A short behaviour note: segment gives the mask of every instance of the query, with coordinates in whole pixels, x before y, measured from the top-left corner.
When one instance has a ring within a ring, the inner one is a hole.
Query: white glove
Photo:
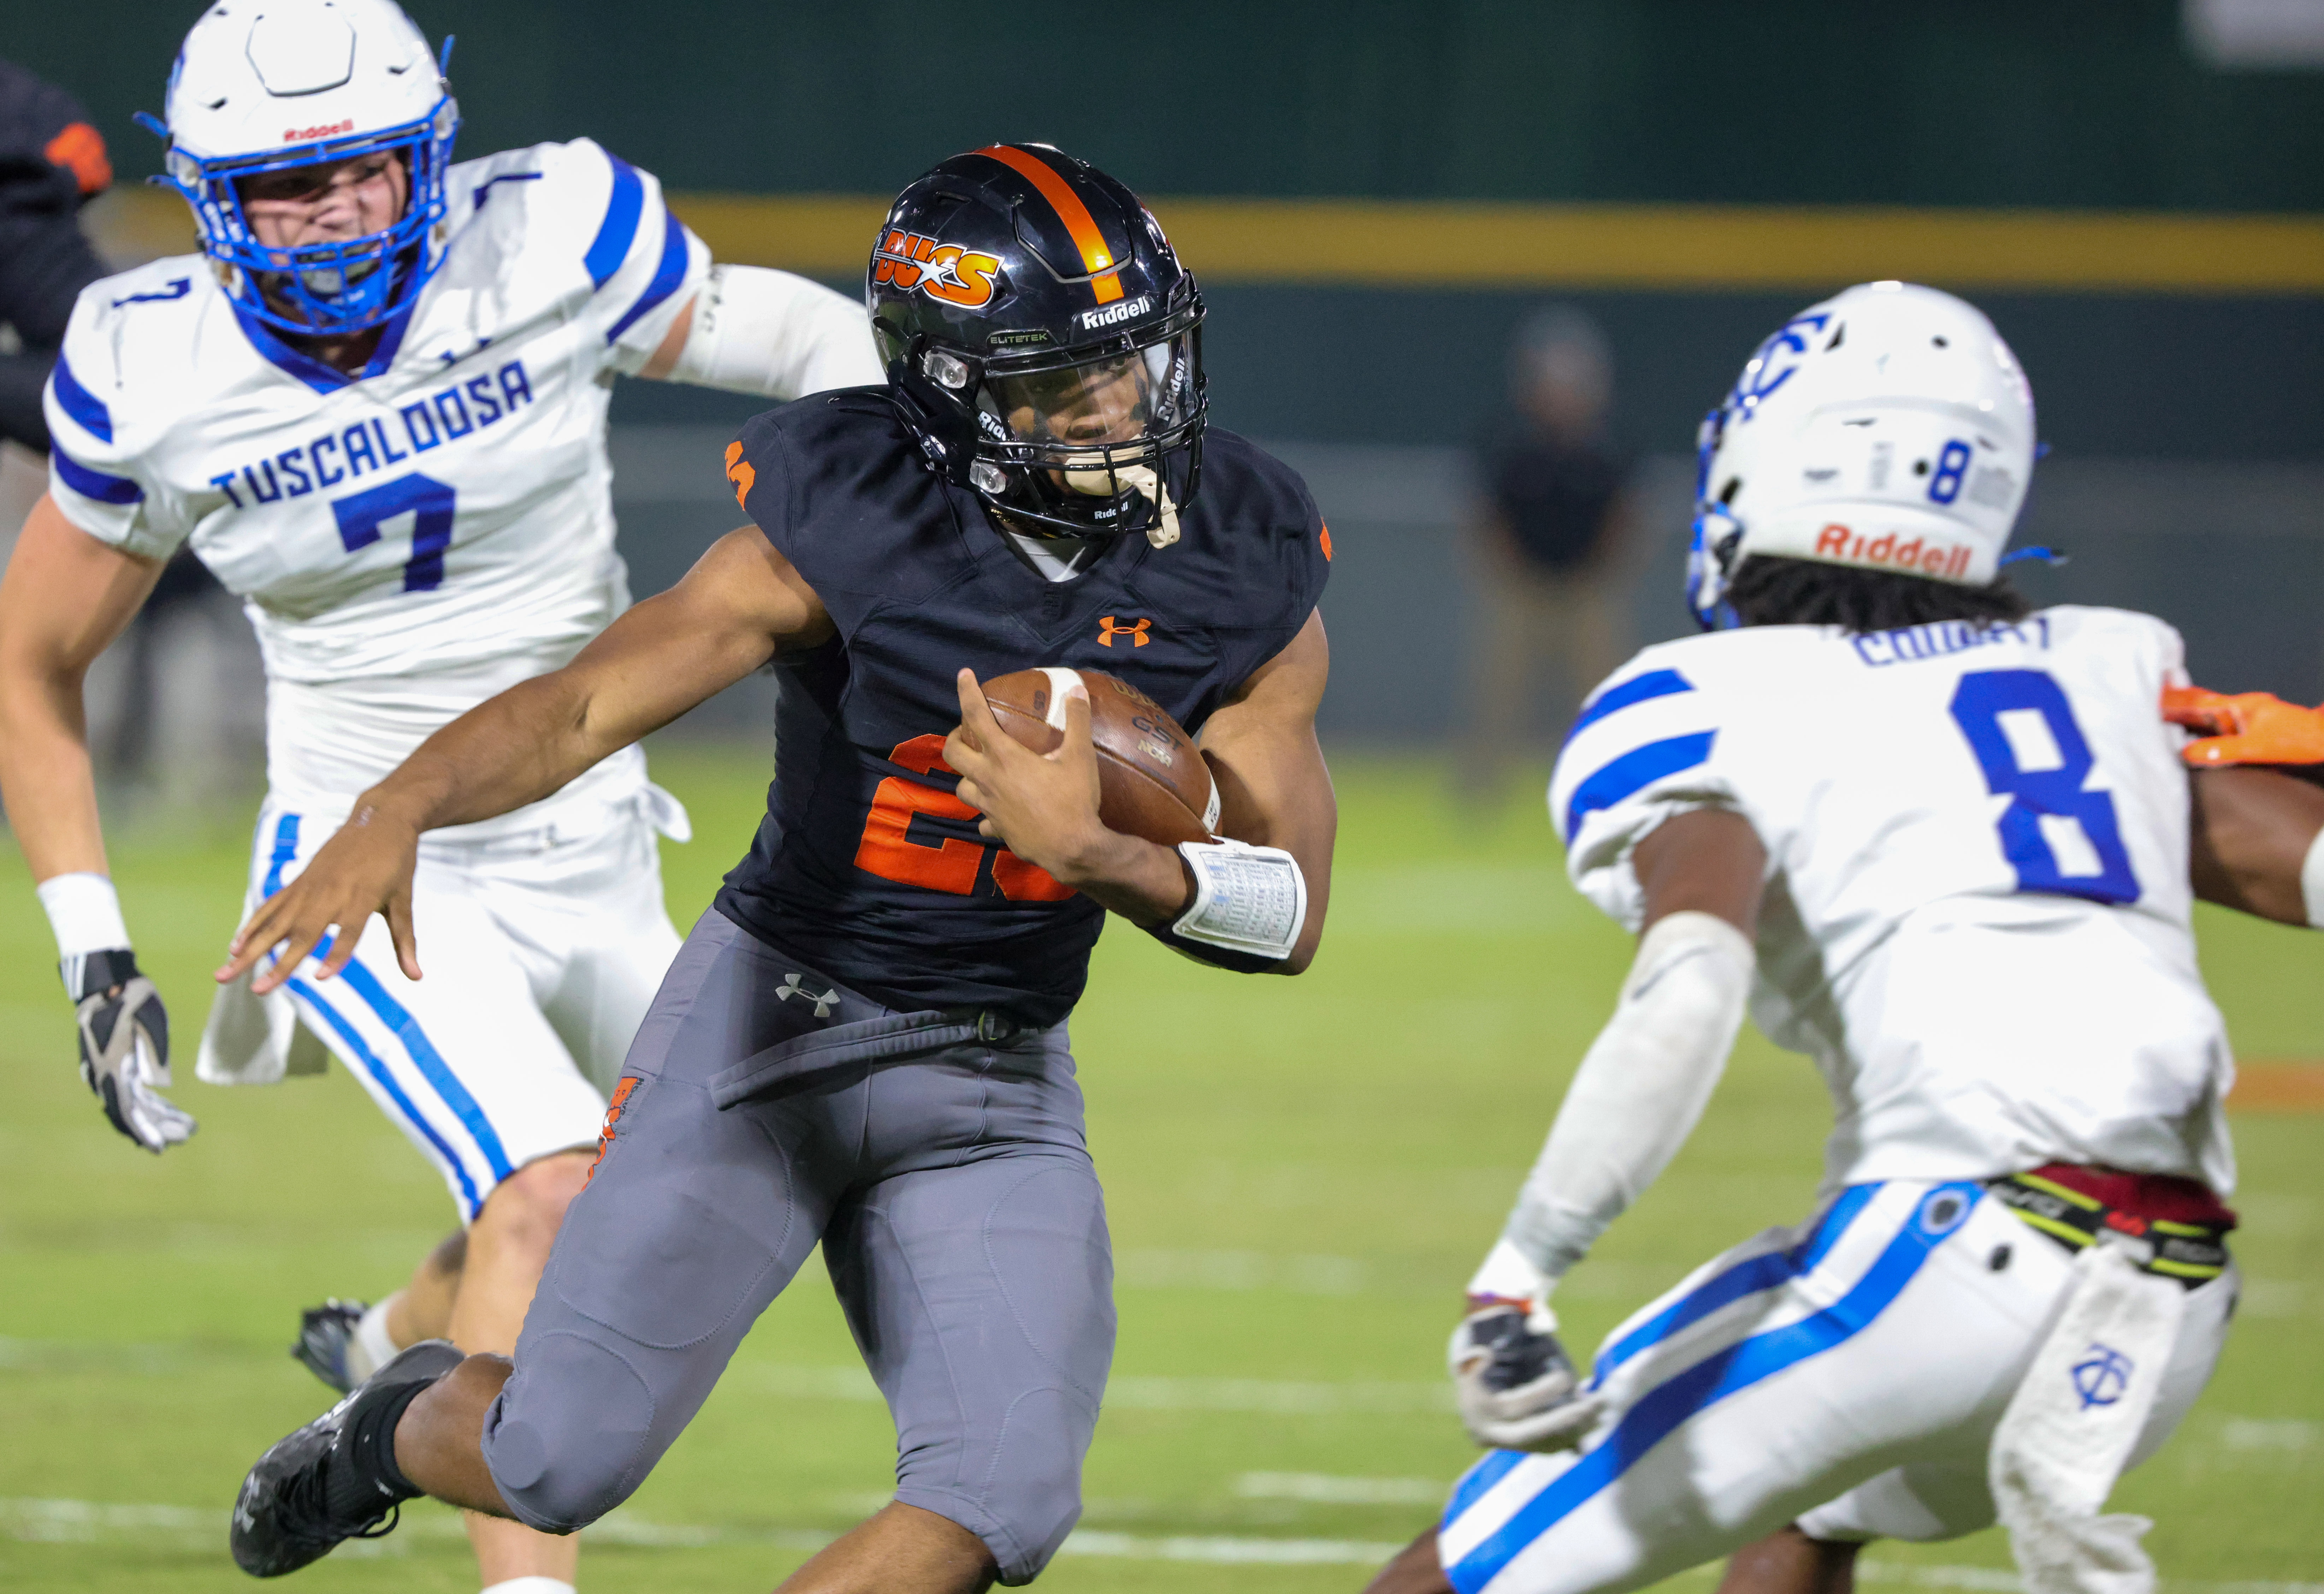
[[[1594,1424],[1603,1405],[1600,1396],[1583,1392],[1574,1368],[1555,1336],[1556,1318],[1545,1303],[1471,1297],[1471,1309],[1452,1334],[1447,1356],[1462,1421],[1473,1440],[1489,1448],[1548,1452],[1573,1448]]]
[[[172,1083],[168,1062],[168,1022],[162,1001],[152,981],[138,972],[133,954],[124,947],[66,961],[67,987],[78,999],[77,1018],[81,1077],[104,1105],[107,1118],[120,1132],[155,1155],[189,1138],[197,1128],[194,1119],[157,1092]]]

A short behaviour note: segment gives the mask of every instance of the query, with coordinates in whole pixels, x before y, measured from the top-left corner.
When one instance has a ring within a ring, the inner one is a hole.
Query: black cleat
[[[381,1537],[395,1526],[401,1497],[347,1451],[362,1417],[415,1384],[431,1382],[456,1368],[464,1355],[447,1341],[425,1341],[401,1352],[332,1408],[271,1447],[249,1471],[237,1499],[230,1526],[230,1548],[237,1566],[254,1577],[276,1577],[305,1567],[348,1538]]]
[[[355,1333],[368,1306],[361,1301],[346,1301],[334,1297],[322,1305],[302,1311],[299,1337],[289,1353],[328,1386],[343,1394],[350,1392],[358,1381],[349,1368],[348,1358]]]

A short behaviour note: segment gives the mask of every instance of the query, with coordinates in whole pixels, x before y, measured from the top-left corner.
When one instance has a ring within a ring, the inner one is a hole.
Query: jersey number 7
[[[2029,668],[1970,672],[1961,678],[1949,706],[1984,771],[1990,792],[2011,798],[1997,825],[2003,852],[2016,871],[2018,891],[2059,894],[2110,903],[2135,902],[2140,894],[2110,793],[2084,788],[2096,761],[2062,689],[2048,673]],[[2065,869],[2058,852],[2078,832],[2082,841],[2080,864],[2094,857],[2097,868]]]
[[[334,501],[331,505],[344,548],[351,553],[379,540],[385,522],[405,513],[413,515],[411,556],[404,567],[403,591],[433,591],[442,584],[446,551],[452,539],[456,501],[454,488],[420,473],[413,473]]]

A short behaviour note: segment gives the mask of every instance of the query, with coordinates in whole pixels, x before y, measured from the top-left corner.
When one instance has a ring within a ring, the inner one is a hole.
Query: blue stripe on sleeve
[[[1858,1282],[1834,1304],[1796,1322],[1748,1338],[1687,1369],[1643,1396],[1599,1446],[1582,1456],[1446,1573],[1461,1594],[1480,1591],[1520,1552],[1612,1483],[1686,1421],[1711,1405],[1845,1341],[1871,1323],[1910,1284],[1940,1242],[1955,1231],[1983,1192],[1978,1184],[1942,1184],[1928,1193]],[[1948,1193],[1960,1198],[1960,1210],[1949,1225],[1938,1226],[1930,1218],[1935,1202]]]
[[[1615,759],[1579,783],[1569,801],[1563,825],[1564,838],[1570,846],[1584,816],[1592,812],[1613,806],[1659,779],[1708,762],[1717,731],[1707,731],[1646,743]]]
[[[1659,697],[1694,690],[1692,684],[1675,669],[1665,669],[1646,672],[1608,688],[1586,704],[1564,740],[1568,744],[1585,728],[1618,711]]]
[[[287,987],[319,1015],[350,1048],[410,1123],[416,1127],[454,1172],[459,1184],[465,1214],[473,1221],[482,1204],[466,1166],[395,1081],[388,1067],[366,1045],[354,1026],[322,999],[318,991],[307,981],[292,978]]]
[[[496,1179],[507,1179],[514,1170],[495,1131],[479,1106],[442,1058],[414,1018],[390,995],[371,971],[358,962],[349,962],[340,975],[401,1043],[417,1068],[463,1124],[484,1154]],[[318,945],[314,956],[327,955]]]
[[[665,241],[662,253],[654,276],[641,297],[605,336],[605,343],[610,346],[636,321],[669,298],[684,280],[688,260],[687,236],[683,224],[665,207]]]
[[[115,438],[108,408],[77,380],[61,351],[54,362],[51,373],[52,391],[64,412],[85,430],[101,440],[110,443]]]
[[[62,448],[52,446],[51,459],[57,474],[69,488],[83,496],[100,502],[118,505],[125,505],[142,501],[143,494],[141,487],[133,480],[94,470],[75,460]]]
[[[637,232],[643,199],[643,181],[635,169],[608,151],[607,157],[613,170],[613,184],[607,210],[584,262],[595,287],[602,288],[626,259]]]

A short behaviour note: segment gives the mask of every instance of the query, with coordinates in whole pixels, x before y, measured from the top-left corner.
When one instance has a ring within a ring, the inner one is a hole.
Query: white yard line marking
[[[1370,1265],[1359,1258],[1323,1255],[1277,1256],[1255,1251],[1131,1249],[1116,1254],[1116,1285],[1133,1288],[1184,1288],[1242,1292],[1272,1291],[1297,1294],[1342,1295],[1364,1293],[1371,1282]]]
[[[1104,1403],[1115,1408],[1167,1411],[1246,1412],[1272,1414],[1430,1414],[1455,1409],[1450,1383],[1437,1380],[1335,1382],[1124,1375],[1110,1379]],[[166,1375],[199,1364],[251,1363],[260,1359],[235,1350],[188,1344],[105,1344],[0,1339],[0,1371],[101,1371]],[[862,1366],[809,1366],[739,1361],[731,1365],[724,1382],[787,1397],[876,1403],[883,1398]]]
[[[1111,1377],[1104,1394],[1104,1405],[1117,1409],[1261,1413],[1272,1414],[1428,1414],[1455,1409],[1450,1384],[1436,1381],[1312,1382],[1242,1378],[1205,1378],[1126,1375]],[[725,1378],[760,1391],[789,1397],[876,1402],[882,1396],[862,1368],[739,1362],[731,1365]]]
[[[1306,1473],[1252,1472],[1239,1476],[1233,1492],[1242,1498],[1285,1499],[1333,1505],[1414,1505],[1441,1506],[1450,1493],[1450,1481],[1439,1479],[1355,1477]]]
[[[1065,1539],[1058,1554],[1146,1561],[1247,1565],[1310,1565],[1314,1564],[1379,1565],[1405,1548],[1402,1543],[1342,1540],[1180,1535],[1164,1536],[1138,1535],[1080,1528]]]
[[[1379,1565],[1405,1547],[1400,1542],[1225,1535],[1156,1535],[1081,1529],[1067,1537],[1060,1554],[1139,1561],[1247,1565]],[[0,1497],[0,1537],[32,1543],[81,1543],[158,1535],[224,1551],[228,1513],[218,1508]],[[752,1544],[813,1551],[836,1535],[811,1529],[655,1524],[616,1511],[584,1532],[594,1543],[674,1549]],[[1856,1567],[1858,1582],[1895,1587],[1965,1590],[1972,1594],[2023,1594],[2023,1582],[2014,1571],[1988,1567],[1897,1564],[1871,1560]],[[1362,1503],[1407,1503],[1386,1498],[1386,1492],[1416,1487],[1423,1479],[1342,1478],[1310,1474],[1245,1474],[1242,1481],[1261,1480],[1247,1496],[1359,1502],[1329,1490],[1358,1485],[1378,1490]],[[397,1555],[401,1539],[466,1540],[460,1519],[447,1513],[416,1513],[389,1539],[350,1542],[337,1554]],[[2324,1594],[2324,1583],[2268,1580],[2205,1580],[2165,1579],[2160,1587],[2172,1594]],[[1683,1575],[1705,1577],[1718,1569],[1712,1564]],[[1308,1495],[1290,1491],[1312,1487],[1322,1492]]]

